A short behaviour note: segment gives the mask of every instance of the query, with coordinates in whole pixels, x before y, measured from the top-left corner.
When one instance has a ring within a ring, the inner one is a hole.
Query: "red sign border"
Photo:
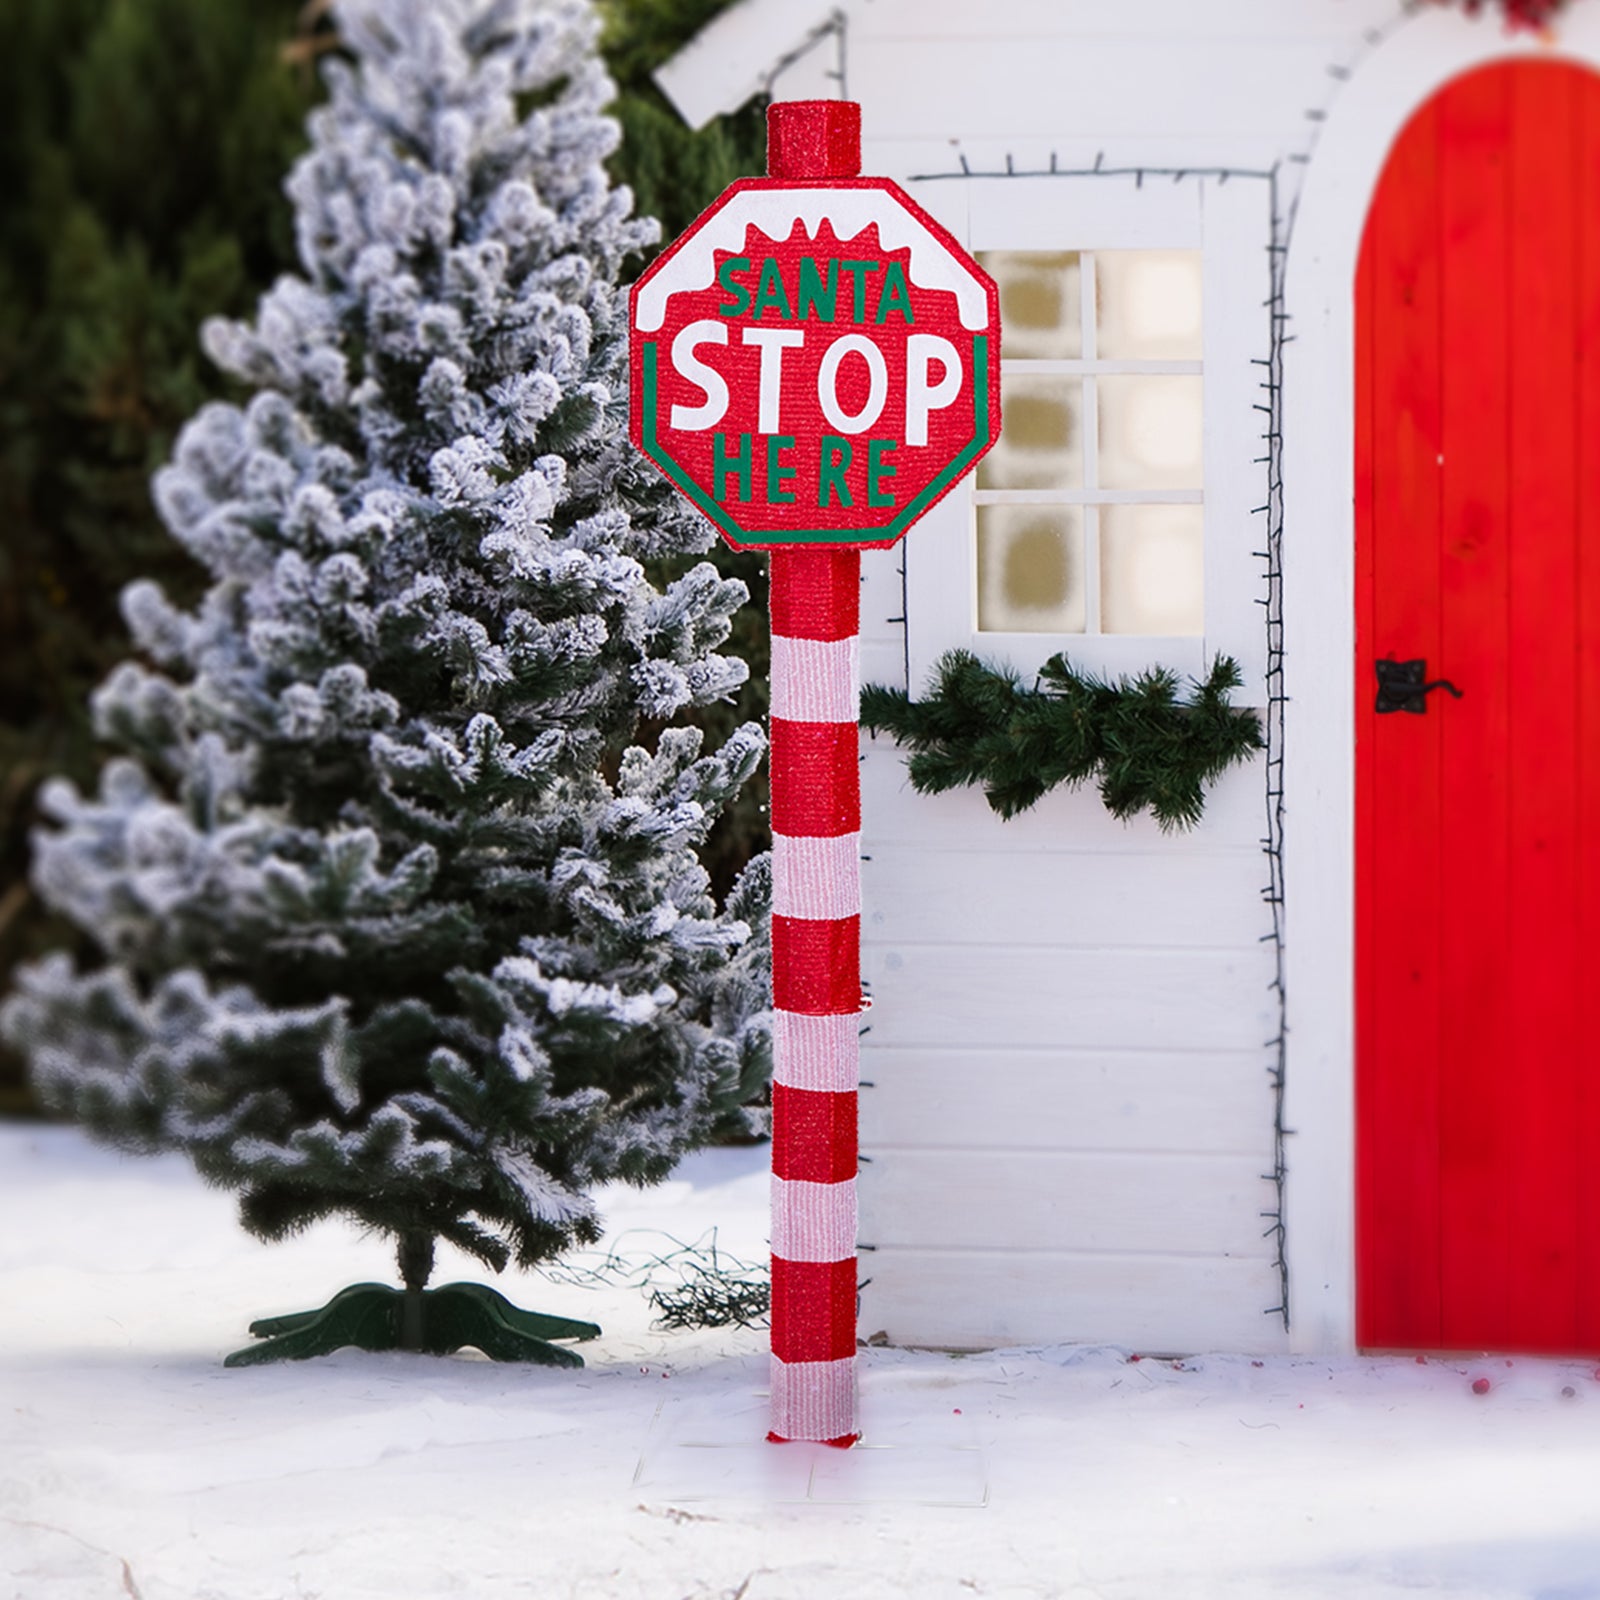
[[[630,353],[630,437],[635,445],[716,527],[733,549],[779,551],[798,548],[852,550],[893,548],[913,523],[932,509],[998,440],[1001,420],[1000,363],[987,334],[974,335],[974,435],[957,455],[883,530],[885,537],[869,540],[836,537],[856,530],[842,529],[757,531],[753,538],[676,463],[654,437],[654,406],[646,404],[647,368],[653,402],[657,339],[651,337]],[[876,177],[797,179],[752,177],[736,180],[654,261],[631,287],[629,299],[629,338],[637,339],[637,301],[643,287],[690,241],[703,223],[738,193],[751,190],[869,189],[887,193],[974,272],[985,291],[990,326],[998,336],[1000,325],[998,286],[951,233],[890,178]],[[985,383],[978,384],[978,363],[984,367]]]

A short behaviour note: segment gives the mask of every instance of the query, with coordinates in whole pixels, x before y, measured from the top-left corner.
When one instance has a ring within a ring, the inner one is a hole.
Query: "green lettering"
[[[883,324],[891,309],[898,310],[907,324],[914,324],[914,314],[910,303],[908,286],[903,268],[899,262],[891,261],[886,264],[883,291],[879,302],[875,319],[876,324]]]
[[[819,272],[818,263],[812,258],[804,257],[800,259],[797,296],[797,317],[804,320],[813,313],[828,323],[835,319],[838,281],[836,261],[827,262],[827,275],[825,285]]]
[[[768,306],[777,307],[777,315],[782,320],[793,320],[794,315],[779,273],[778,264],[774,258],[766,258],[762,265],[753,310],[753,317],[758,321]]]
[[[865,304],[866,274],[882,271],[882,263],[876,261],[858,260],[843,260],[838,263],[839,270],[851,277],[853,289],[853,300],[854,320],[858,323],[865,322]]]
[[[830,488],[842,506],[848,508],[853,506],[853,499],[844,478],[852,460],[852,448],[848,440],[837,436],[823,434],[821,442],[820,468],[817,506],[825,509],[829,503]]]
[[[751,434],[742,433],[737,451],[729,455],[726,446],[726,435],[719,431],[714,434],[714,498],[720,503],[727,503],[727,480],[729,476],[737,476],[740,485],[739,500],[747,501],[751,499],[752,468]]]
[[[781,489],[781,482],[796,476],[797,467],[779,465],[779,452],[794,447],[795,440],[793,436],[772,435],[767,437],[766,450],[766,496],[768,504],[793,504],[796,497],[792,491],[786,492]]]
[[[719,315],[726,317],[742,316],[749,308],[751,301],[751,293],[748,285],[732,281],[733,271],[748,271],[752,263],[747,257],[733,257],[725,259],[717,271],[717,280],[720,286],[736,297],[733,301],[721,303],[718,308]]]
[[[897,448],[897,441],[883,439],[872,439],[869,444],[869,454],[867,478],[868,504],[873,507],[893,507],[896,498],[892,492],[881,489],[881,479],[896,476],[897,468],[883,460],[885,456]]]

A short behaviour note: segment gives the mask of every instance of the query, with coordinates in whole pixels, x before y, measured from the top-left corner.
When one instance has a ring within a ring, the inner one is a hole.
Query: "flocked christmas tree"
[[[717,1128],[744,1125],[769,1070],[763,863],[718,908],[695,854],[713,819],[761,759],[761,732],[747,725],[708,755],[696,730],[670,727],[635,745],[636,730],[730,693],[746,669],[715,652],[745,591],[703,563],[657,590],[641,563],[706,547],[708,530],[638,466],[625,438],[626,346],[619,270],[654,236],[601,166],[616,140],[587,0],[341,0],[336,19],[354,61],[329,64],[330,99],[290,180],[304,271],[264,297],[254,324],[208,325],[209,353],[255,392],[245,406],[209,405],[189,425],[155,487],[162,519],[214,579],[193,615],[135,583],[123,605],[145,660],[118,668],[93,702],[99,733],[116,748],[95,799],[51,785],[34,873],[42,894],[95,935],[107,964],[82,974],[61,956],[24,971],[5,1018],[47,1102],[125,1148],[186,1150],[206,1179],[239,1190],[244,1225],[273,1239],[336,1213],[394,1236],[404,1291],[359,1285],[318,1312],[255,1324],[265,1339],[230,1360],[310,1354],[344,1343],[441,1350],[474,1343],[494,1356],[577,1362],[556,1339],[598,1330],[520,1311],[482,1286],[424,1290],[440,1238],[495,1266],[536,1264],[598,1233],[591,1186],[613,1178],[649,1183]]]

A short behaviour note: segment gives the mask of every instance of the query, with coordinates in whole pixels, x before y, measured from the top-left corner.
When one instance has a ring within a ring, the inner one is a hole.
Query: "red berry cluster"
[[[1548,26],[1567,0],[1494,0],[1502,11],[1509,27],[1524,27],[1536,30]],[[1459,0],[1468,14],[1475,16],[1484,9],[1486,0]],[[1452,0],[1441,0],[1441,3],[1452,3]]]

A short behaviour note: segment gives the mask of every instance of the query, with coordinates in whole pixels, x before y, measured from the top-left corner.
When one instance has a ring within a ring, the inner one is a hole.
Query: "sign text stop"
[[[807,544],[870,548],[891,544],[959,479],[999,434],[998,296],[994,284],[939,225],[888,179],[790,178],[737,182],[655,263],[634,288],[631,305],[635,345],[631,423],[634,442],[737,548],[787,548]]]

